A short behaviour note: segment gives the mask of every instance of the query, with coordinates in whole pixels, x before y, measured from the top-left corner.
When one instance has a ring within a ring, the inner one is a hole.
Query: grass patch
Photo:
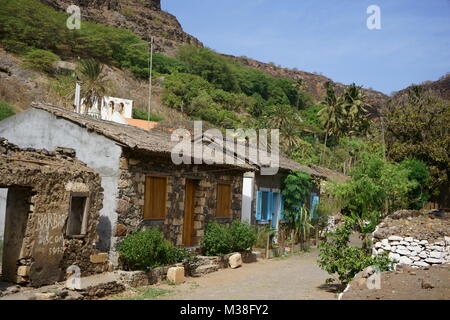
[[[133,294],[120,294],[113,297],[114,300],[152,300],[164,295],[166,295],[172,292],[171,290],[154,288],[149,287],[145,287],[143,288],[135,288],[131,290],[135,293]]]
[[[14,107],[9,104],[5,102],[0,101],[0,121],[14,115],[16,113]]]

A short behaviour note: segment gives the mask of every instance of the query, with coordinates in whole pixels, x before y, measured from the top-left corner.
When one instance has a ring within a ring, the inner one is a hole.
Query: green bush
[[[45,50],[35,49],[30,50],[23,56],[25,60],[24,65],[27,68],[48,73],[54,72],[54,63],[60,60],[58,56],[52,52]]]
[[[7,103],[5,102],[1,102],[0,100],[0,121],[15,114],[15,111],[13,107]]]
[[[203,253],[208,256],[214,256],[223,255],[232,252],[232,241],[231,236],[226,227],[219,224],[215,222],[209,223],[206,227],[205,233],[201,241],[201,246]]]
[[[242,252],[250,248],[256,244],[256,230],[251,226],[247,223],[238,221],[234,221],[229,227],[229,231],[232,241],[231,251],[236,252]]]
[[[215,222],[208,224],[206,228],[205,234],[201,242],[201,247],[205,255],[210,256],[218,256],[227,254],[233,252],[241,252],[250,248],[256,244],[256,231],[251,226],[246,223],[243,223],[239,221],[234,221],[229,227],[221,225]]]
[[[154,267],[178,262],[179,259],[183,259],[185,253],[172,246],[171,243],[164,239],[164,235],[156,227],[149,230],[136,232],[128,236],[119,244],[118,248],[121,259],[126,266],[131,270],[147,270]]]
[[[147,112],[144,111],[139,109],[133,108],[133,115],[132,115],[134,119],[147,120],[156,122],[163,121],[164,119],[164,117],[158,114],[154,113],[150,113],[150,117],[149,117]]]
[[[392,267],[392,261],[385,255],[381,256],[371,257],[364,249],[348,246],[350,235],[352,232],[352,224],[346,223],[337,228],[335,232],[329,233],[327,242],[324,242],[319,245],[320,250],[318,263],[320,267],[331,275],[337,275],[338,278],[342,285],[345,285],[354,279],[355,275],[370,266],[377,266],[382,271],[390,270]],[[334,278],[330,278],[326,282],[333,282]]]

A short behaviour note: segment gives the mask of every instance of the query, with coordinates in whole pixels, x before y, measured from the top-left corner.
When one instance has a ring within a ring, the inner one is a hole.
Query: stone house
[[[96,228],[102,203],[102,192],[99,175],[75,158],[73,151],[60,148],[53,152],[42,150],[21,149],[4,139],[0,139],[0,188],[7,189],[2,217],[4,234],[3,254],[1,258],[1,275],[3,280],[35,286],[53,283],[64,279],[68,266],[75,265],[79,267],[82,275],[88,275],[108,270],[109,266],[106,259],[102,259],[94,245],[97,237]]]
[[[145,130],[132,126],[96,119],[46,104],[37,103],[30,109],[0,122],[0,136],[23,148],[54,150],[59,147],[72,148],[78,158],[100,175],[103,192],[103,206],[101,210],[97,230],[98,235],[97,248],[102,251],[107,252],[112,263],[117,266],[116,242],[134,230],[152,226],[159,226],[167,238],[177,245],[194,246],[198,245],[208,221],[217,221],[221,223],[228,223],[241,217],[242,185],[244,172],[256,170],[253,166],[245,164],[227,165],[208,165],[204,164],[176,165],[171,161],[171,151],[176,143],[172,142],[169,135]]]

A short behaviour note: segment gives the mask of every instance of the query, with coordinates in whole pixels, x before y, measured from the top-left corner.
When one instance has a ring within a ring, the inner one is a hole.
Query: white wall
[[[4,234],[5,215],[6,211],[7,190],[8,189],[4,189],[0,188],[0,240],[3,240]],[[1,261],[1,256],[0,259]]]
[[[90,132],[74,123],[56,116],[45,111],[36,109],[30,109],[0,122],[0,136],[5,138],[22,148],[46,149],[53,152],[57,146],[72,148],[76,151],[76,157],[101,175],[101,184],[104,190],[103,208],[100,212],[100,222],[97,229],[100,237],[99,246],[103,249],[110,244],[111,250],[115,245],[114,231],[117,220],[116,206],[117,190],[119,175],[119,161],[122,150],[116,143],[94,132]],[[110,258],[115,261],[115,253],[110,250]]]
[[[243,180],[243,187],[242,204],[242,208],[241,221],[244,222],[248,222],[250,225],[251,223],[252,207],[254,178],[250,177],[244,177]]]

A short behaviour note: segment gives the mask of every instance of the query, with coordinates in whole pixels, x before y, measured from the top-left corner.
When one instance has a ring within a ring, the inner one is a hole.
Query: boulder
[[[391,236],[387,238],[389,239],[387,240],[392,241],[403,241],[403,238],[399,236]]]
[[[409,250],[405,249],[397,249],[396,252],[397,253],[403,256],[407,256],[411,255],[411,252]]]
[[[423,259],[425,259],[429,257],[429,255],[424,251],[423,251],[419,253],[419,257]]]
[[[406,237],[405,236],[404,241],[408,242],[412,242],[415,240],[411,237]]]
[[[240,253],[237,253],[230,256],[228,261],[231,268],[234,269],[239,267],[242,266],[242,257]]]

